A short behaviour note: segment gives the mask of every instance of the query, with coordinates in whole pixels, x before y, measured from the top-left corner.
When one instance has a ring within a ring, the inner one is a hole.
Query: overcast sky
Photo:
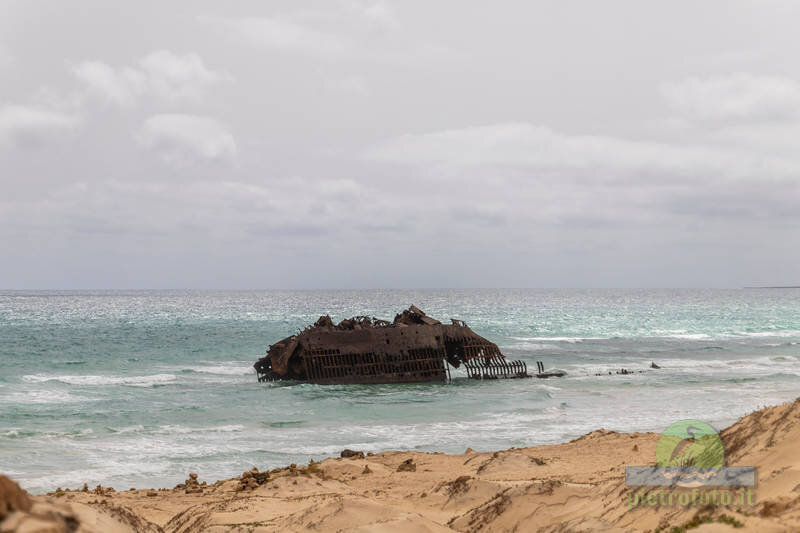
[[[397,287],[726,287],[800,283],[800,2],[790,0],[618,1],[336,1],[146,2],[0,0],[0,288],[326,288]]]

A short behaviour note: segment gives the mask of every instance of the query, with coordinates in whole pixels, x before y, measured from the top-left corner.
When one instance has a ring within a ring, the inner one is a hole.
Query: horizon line
[[[244,292],[261,291],[371,291],[390,290],[403,291],[426,290],[735,290],[758,289],[800,289],[800,285],[767,285],[763,286],[731,286],[727,287],[701,286],[652,286],[614,287],[608,286],[582,287],[578,286],[504,287],[363,287],[281,287],[259,288],[192,287],[112,287],[92,288],[84,287],[62,288],[48,287],[40,288],[0,288],[0,292],[17,292],[32,291],[36,292],[55,291],[69,292],[87,291],[131,291],[210,291]]]

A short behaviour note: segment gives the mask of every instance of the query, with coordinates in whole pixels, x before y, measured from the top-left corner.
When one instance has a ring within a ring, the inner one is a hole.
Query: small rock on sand
[[[270,471],[259,472],[258,468],[254,467],[251,470],[243,472],[239,480],[239,485],[234,489],[238,491],[249,490],[253,490],[268,482],[270,478]],[[296,464],[291,466],[296,469]]]
[[[358,451],[349,449],[345,449],[340,452],[340,457],[345,458],[364,458],[365,456],[364,451]]]
[[[0,520],[2,520],[10,513],[18,510],[23,511],[28,511],[31,506],[31,502],[26,491],[20,488],[18,484],[5,476],[0,475]]]
[[[402,463],[397,467],[397,472],[416,472],[416,465],[412,459],[408,459]]]

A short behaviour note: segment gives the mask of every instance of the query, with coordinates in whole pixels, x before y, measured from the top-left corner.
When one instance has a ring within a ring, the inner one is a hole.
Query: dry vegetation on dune
[[[624,475],[624,466],[654,464],[657,434],[622,434],[600,429],[566,444],[480,453],[469,449],[462,455],[407,452],[386,452],[372,455],[349,451],[344,457],[264,472],[252,469],[235,478],[210,484],[200,482],[195,474],[173,489],[116,491],[99,487],[94,490],[59,491],[46,496],[28,496],[6,478],[0,478],[0,531],[161,532],[357,531],[362,532],[526,531],[565,532],[588,531],[800,531],[800,400],[754,412],[722,432],[729,465],[757,466],[758,480],[753,505],[690,507],[661,504],[632,506]]]

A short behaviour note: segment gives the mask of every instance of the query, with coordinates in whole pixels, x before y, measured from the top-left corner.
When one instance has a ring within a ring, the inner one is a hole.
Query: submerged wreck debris
[[[549,371],[545,370],[544,364],[540,361],[537,361],[537,373],[534,375],[539,378],[562,377],[566,376],[566,372],[559,370],[551,370]]]
[[[636,371],[633,370],[622,368],[619,370],[613,371],[608,371],[606,375],[629,375],[638,373],[642,373],[646,372],[642,370]],[[606,374],[600,373],[596,373],[595,376],[602,376]]]
[[[446,381],[450,373],[449,366],[458,367],[464,363],[469,378],[482,379],[515,378],[530,377],[525,362],[506,360],[497,345],[474,333],[463,321],[452,319],[450,324],[443,324],[413,305],[396,316],[393,322],[359,315],[334,324],[329,315],[322,316],[311,326],[270,346],[266,356],[254,363],[260,381],[295,380],[321,384],[365,384]]]

